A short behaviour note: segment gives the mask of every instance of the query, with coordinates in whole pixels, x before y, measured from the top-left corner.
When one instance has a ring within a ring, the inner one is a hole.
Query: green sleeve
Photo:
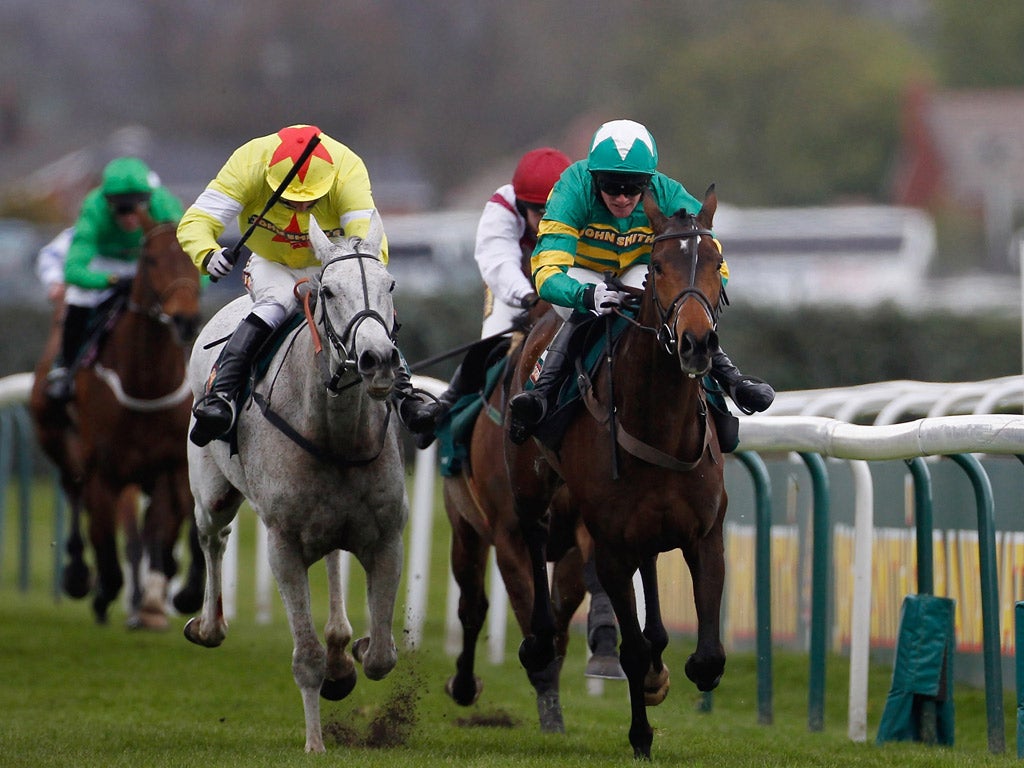
[[[68,251],[65,266],[65,280],[67,284],[89,289],[102,289],[109,285],[109,273],[95,271],[89,268],[90,263],[99,250],[100,215],[105,214],[105,205],[96,190],[84,199],[80,214],[75,226],[75,233]]]
[[[539,293],[539,298],[560,306],[571,307],[581,312],[588,311],[584,303],[584,296],[587,286],[572,278],[563,272],[549,276],[543,283]]]

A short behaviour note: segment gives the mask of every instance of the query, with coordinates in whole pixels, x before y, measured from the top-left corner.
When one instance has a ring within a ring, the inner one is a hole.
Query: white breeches
[[[246,288],[254,303],[252,312],[273,328],[280,326],[285,320],[300,309],[300,304],[294,293],[295,283],[304,278],[315,278],[319,276],[322,267],[290,268],[277,262],[270,261],[253,252],[245,267],[243,275]]]

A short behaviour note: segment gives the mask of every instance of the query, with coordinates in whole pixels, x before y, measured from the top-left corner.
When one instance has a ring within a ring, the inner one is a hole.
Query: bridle
[[[126,307],[128,311],[138,314],[166,326],[174,325],[174,318],[164,311],[164,307],[171,296],[180,291],[187,290],[199,297],[199,280],[184,277],[176,278],[159,292],[153,285],[149,273],[149,266],[159,261],[159,256],[144,252],[139,261],[139,268],[136,272],[135,281],[142,280],[144,293],[153,299],[147,304],[140,304],[129,298]],[[167,223],[156,226],[146,233],[144,241],[147,245],[153,235],[173,225]]]
[[[320,315],[319,324],[339,360],[337,367],[325,377],[327,389],[334,394],[338,394],[340,381],[345,374],[351,372],[358,372],[358,353],[356,347],[356,337],[358,330],[364,322],[370,320],[380,324],[389,338],[394,342],[396,337],[396,328],[390,326],[380,313],[370,307],[368,284],[364,259],[380,262],[376,256],[356,252],[331,258],[322,266],[317,293],[317,301]],[[361,285],[364,306],[349,319],[343,330],[339,333],[327,310],[328,301],[333,295],[331,289],[324,284],[324,276],[328,268],[336,263],[356,259],[360,269]]]
[[[721,307],[712,303],[708,296],[700,289],[695,286],[697,269],[699,258],[699,238],[705,235],[714,237],[711,231],[697,226],[694,215],[688,215],[688,222],[692,229],[682,231],[660,234],[652,239],[652,265],[648,271],[651,287],[652,302],[659,319],[655,333],[658,341],[669,354],[673,354],[678,342],[675,329],[675,325],[685,303],[689,298],[697,301],[705,312],[713,329],[717,328],[718,317]],[[693,239],[690,268],[689,285],[677,294],[669,303],[667,307],[663,306],[656,290],[657,274],[653,266],[653,245],[663,241],[680,240],[680,250],[685,250]]]

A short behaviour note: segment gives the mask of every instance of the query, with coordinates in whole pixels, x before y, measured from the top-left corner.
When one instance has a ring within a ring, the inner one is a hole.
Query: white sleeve
[[[523,274],[521,264],[522,252],[519,242],[524,230],[524,222],[515,214],[496,202],[487,202],[478,224],[474,256],[483,280],[497,299],[512,306],[519,306],[523,298],[534,290],[532,282]]]
[[[64,230],[42,248],[37,256],[36,265],[36,273],[41,282],[48,287],[52,285],[64,283],[64,272],[66,256],[74,233],[74,227],[69,227]]]

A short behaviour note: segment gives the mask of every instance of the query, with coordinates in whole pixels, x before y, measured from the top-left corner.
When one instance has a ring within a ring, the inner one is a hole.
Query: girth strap
[[[709,453],[710,433],[707,422],[708,414],[704,398],[703,389],[699,393],[701,416],[700,424],[703,435],[701,450],[694,461],[682,461],[660,450],[641,441],[627,432],[623,427],[617,413],[614,417],[616,429],[616,442],[626,451],[635,457],[652,465],[678,472],[689,472],[698,466],[707,452],[714,462],[714,453]],[[592,416],[601,424],[608,425],[610,418],[609,410],[595,398],[591,380],[585,372],[579,371],[578,382],[582,398]]]
[[[386,404],[386,415],[381,432],[380,444],[373,455],[363,458],[351,459],[338,456],[331,452],[322,449],[300,433],[279,414],[271,409],[269,401],[259,392],[253,392],[252,398],[265,418],[276,428],[297,445],[319,461],[344,468],[365,466],[375,461],[383,451],[392,412],[392,407],[389,400]]]

